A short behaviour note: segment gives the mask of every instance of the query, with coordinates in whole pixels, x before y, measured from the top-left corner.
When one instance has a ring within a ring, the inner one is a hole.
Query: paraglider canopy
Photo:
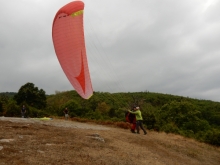
[[[54,18],[52,29],[52,35],[54,46],[55,51],[60,64],[64,72],[72,85],[81,97],[87,99],[91,97],[93,93],[88,64],[86,53],[86,49],[84,36],[83,21],[84,3],[81,1],[73,1],[59,9]]]

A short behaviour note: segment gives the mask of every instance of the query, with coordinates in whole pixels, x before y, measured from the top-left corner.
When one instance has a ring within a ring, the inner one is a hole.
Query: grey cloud
[[[129,0],[113,1],[89,0],[85,0],[84,25],[87,54],[94,91],[122,92],[128,92],[147,91],[194,97],[201,99],[208,99],[220,101],[219,72],[220,72],[219,63],[220,58],[219,54],[220,34],[219,30],[220,26],[219,9],[220,2],[216,1],[206,1],[194,0],[179,1],[171,0],[166,1],[154,0],[156,1],[144,0],[137,1]],[[52,28],[52,23],[57,10],[70,1],[51,1],[35,0],[31,1],[25,0],[20,1],[12,0],[3,2],[0,7],[0,14],[4,16],[0,18],[0,77],[0,92],[9,91],[16,91],[23,85],[28,82],[33,82],[37,86],[45,90],[48,94],[53,94],[55,90],[64,91],[73,89],[60,66],[54,51],[51,34]]]

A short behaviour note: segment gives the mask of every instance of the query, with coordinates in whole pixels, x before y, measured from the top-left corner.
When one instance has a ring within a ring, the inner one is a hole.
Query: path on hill
[[[77,122],[70,120],[57,119],[47,120],[46,121],[42,119],[42,120],[39,118],[22,118],[4,117],[0,117],[0,120],[4,121],[8,121],[18,123],[32,123],[32,124],[36,123],[48,125],[59,127],[74,128],[86,129],[99,130],[108,130],[111,128],[104,126],[91,123],[83,123]]]

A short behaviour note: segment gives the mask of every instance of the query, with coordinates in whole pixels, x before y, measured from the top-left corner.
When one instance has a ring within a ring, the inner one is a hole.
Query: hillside
[[[18,94],[15,92],[0,92],[0,96],[6,96],[10,98],[13,98],[15,94]]]
[[[84,120],[98,122],[125,122],[125,113],[135,105],[140,106],[143,118],[143,123],[147,129],[162,132],[177,134],[186,137],[198,140],[198,141],[217,146],[220,146],[220,102],[215,102],[208,100],[201,100],[178,96],[148,92],[120,93],[95,92],[91,98],[87,100],[81,98],[76,91],[57,92],[56,94],[47,96],[45,95],[44,91],[33,92],[35,88],[33,84],[28,83],[22,87],[23,90],[12,98],[0,94],[0,116],[13,117],[20,117],[20,110],[22,105],[26,105],[27,111],[26,116],[32,118],[36,117],[53,116],[59,117],[63,116],[63,110],[68,107],[70,118],[80,118]]]
[[[220,148],[215,147],[176,135],[149,131],[147,135],[140,134],[140,135],[130,133],[129,130],[120,128],[110,127],[88,123],[81,123],[74,121],[68,121],[55,119],[47,121],[43,121],[35,119],[9,118],[5,117],[0,117],[0,165],[4,165],[8,164],[12,165],[16,165],[20,164],[25,165],[33,165],[37,164],[41,165],[45,164],[58,165],[115,165],[148,165],[146,164],[155,165],[220,165]]]

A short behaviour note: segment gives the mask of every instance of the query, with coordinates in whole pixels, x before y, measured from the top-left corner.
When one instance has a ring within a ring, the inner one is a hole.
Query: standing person
[[[68,120],[69,115],[68,114],[68,108],[64,108],[66,109],[63,111],[65,115],[65,119]]]
[[[25,105],[23,105],[21,111],[21,115],[23,119],[25,117],[26,109]]]
[[[145,136],[147,133],[145,129],[144,129],[143,125],[142,121],[143,123],[143,118],[139,107],[136,107],[134,112],[129,110],[130,113],[135,114],[136,118],[136,124],[137,134],[140,134],[139,130],[139,126],[143,131]]]

